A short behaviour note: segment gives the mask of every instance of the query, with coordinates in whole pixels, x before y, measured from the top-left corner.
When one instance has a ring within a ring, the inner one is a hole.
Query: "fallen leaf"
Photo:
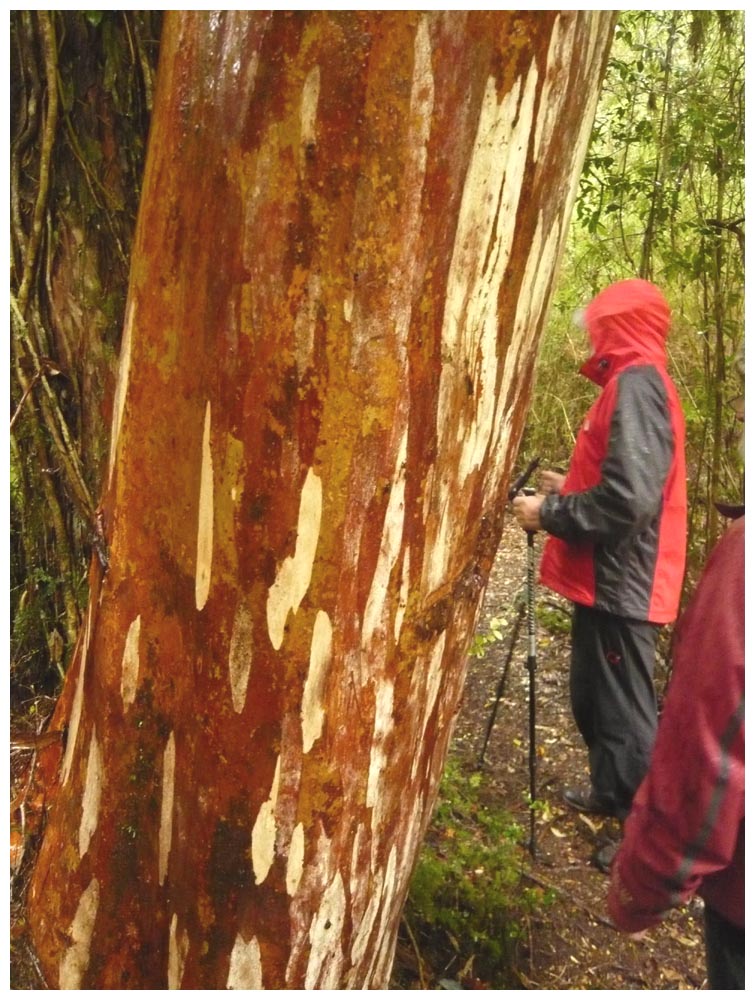
[[[669,936],[679,943],[686,947],[698,947],[699,941],[692,939],[681,934],[672,928],[669,931]]]
[[[593,834],[597,836],[598,832],[598,827],[589,817],[585,815],[580,813],[578,816],[579,821],[588,827]]]

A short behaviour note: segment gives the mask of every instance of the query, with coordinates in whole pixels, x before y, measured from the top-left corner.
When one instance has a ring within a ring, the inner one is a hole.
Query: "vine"
[[[11,19],[11,379],[11,660],[14,697],[26,698],[59,681],[58,661],[65,661],[76,640],[86,595],[86,565],[92,550],[96,502],[109,420],[105,417],[112,389],[128,274],[128,255],[135,221],[157,56],[160,16],[157,12],[11,11]],[[63,636],[63,654],[55,637]]]

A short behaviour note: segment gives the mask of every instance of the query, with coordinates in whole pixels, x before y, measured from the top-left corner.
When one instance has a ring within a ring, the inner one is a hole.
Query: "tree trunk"
[[[82,640],[56,723],[68,721],[67,742],[30,897],[30,915],[41,964],[51,984],[64,988],[386,988],[408,879],[433,805],[462,688],[466,653],[502,525],[507,483],[528,403],[533,363],[594,112],[614,18],[604,12],[382,12],[170,13],[166,14],[148,159],[134,249],[103,511],[110,563],[100,586],[97,566]]]

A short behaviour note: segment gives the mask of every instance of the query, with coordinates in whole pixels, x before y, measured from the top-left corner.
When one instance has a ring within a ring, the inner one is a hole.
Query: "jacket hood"
[[[666,365],[665,343],[670,324],[670,307],[660,290],[653,284],[642,279],[628,279],[610,285],[596,296],[585,309],[584,320],[594,352],[581,369],[581,373],[602,386],[614,372],[630,364],[643,363]]]

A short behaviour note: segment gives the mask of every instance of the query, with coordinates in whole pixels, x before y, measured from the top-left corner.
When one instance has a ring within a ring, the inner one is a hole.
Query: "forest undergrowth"
[[[534,856],[531,851],[529,796],[529,680],[526,668],[526,636],[521,631],[506,671],[510,640],[524,592],[526,547],[521,529],[508,521],[489,583],[479,628],[481,656],[470,658],[462,703],[438,806],[418,863],[402,925],[394,970],[394,986],[406,989],[704,989],[706,982],[700,903],[694,900],[636,942],[614,930],[608,919],[605,902],[608,880],[590,861],[595,849],[620,835],[616,821],[575,814],[562,803],[562,787],[583,784],[587,778],[586,753],[570,714],[568,695],[569,619],[567,607],[547,591],[537,588],[536,752]],[[505,683],[481,766],[480,757],[504,670]],[[665,656],[659,652],[656,677],[660,696],[667,677]]]

